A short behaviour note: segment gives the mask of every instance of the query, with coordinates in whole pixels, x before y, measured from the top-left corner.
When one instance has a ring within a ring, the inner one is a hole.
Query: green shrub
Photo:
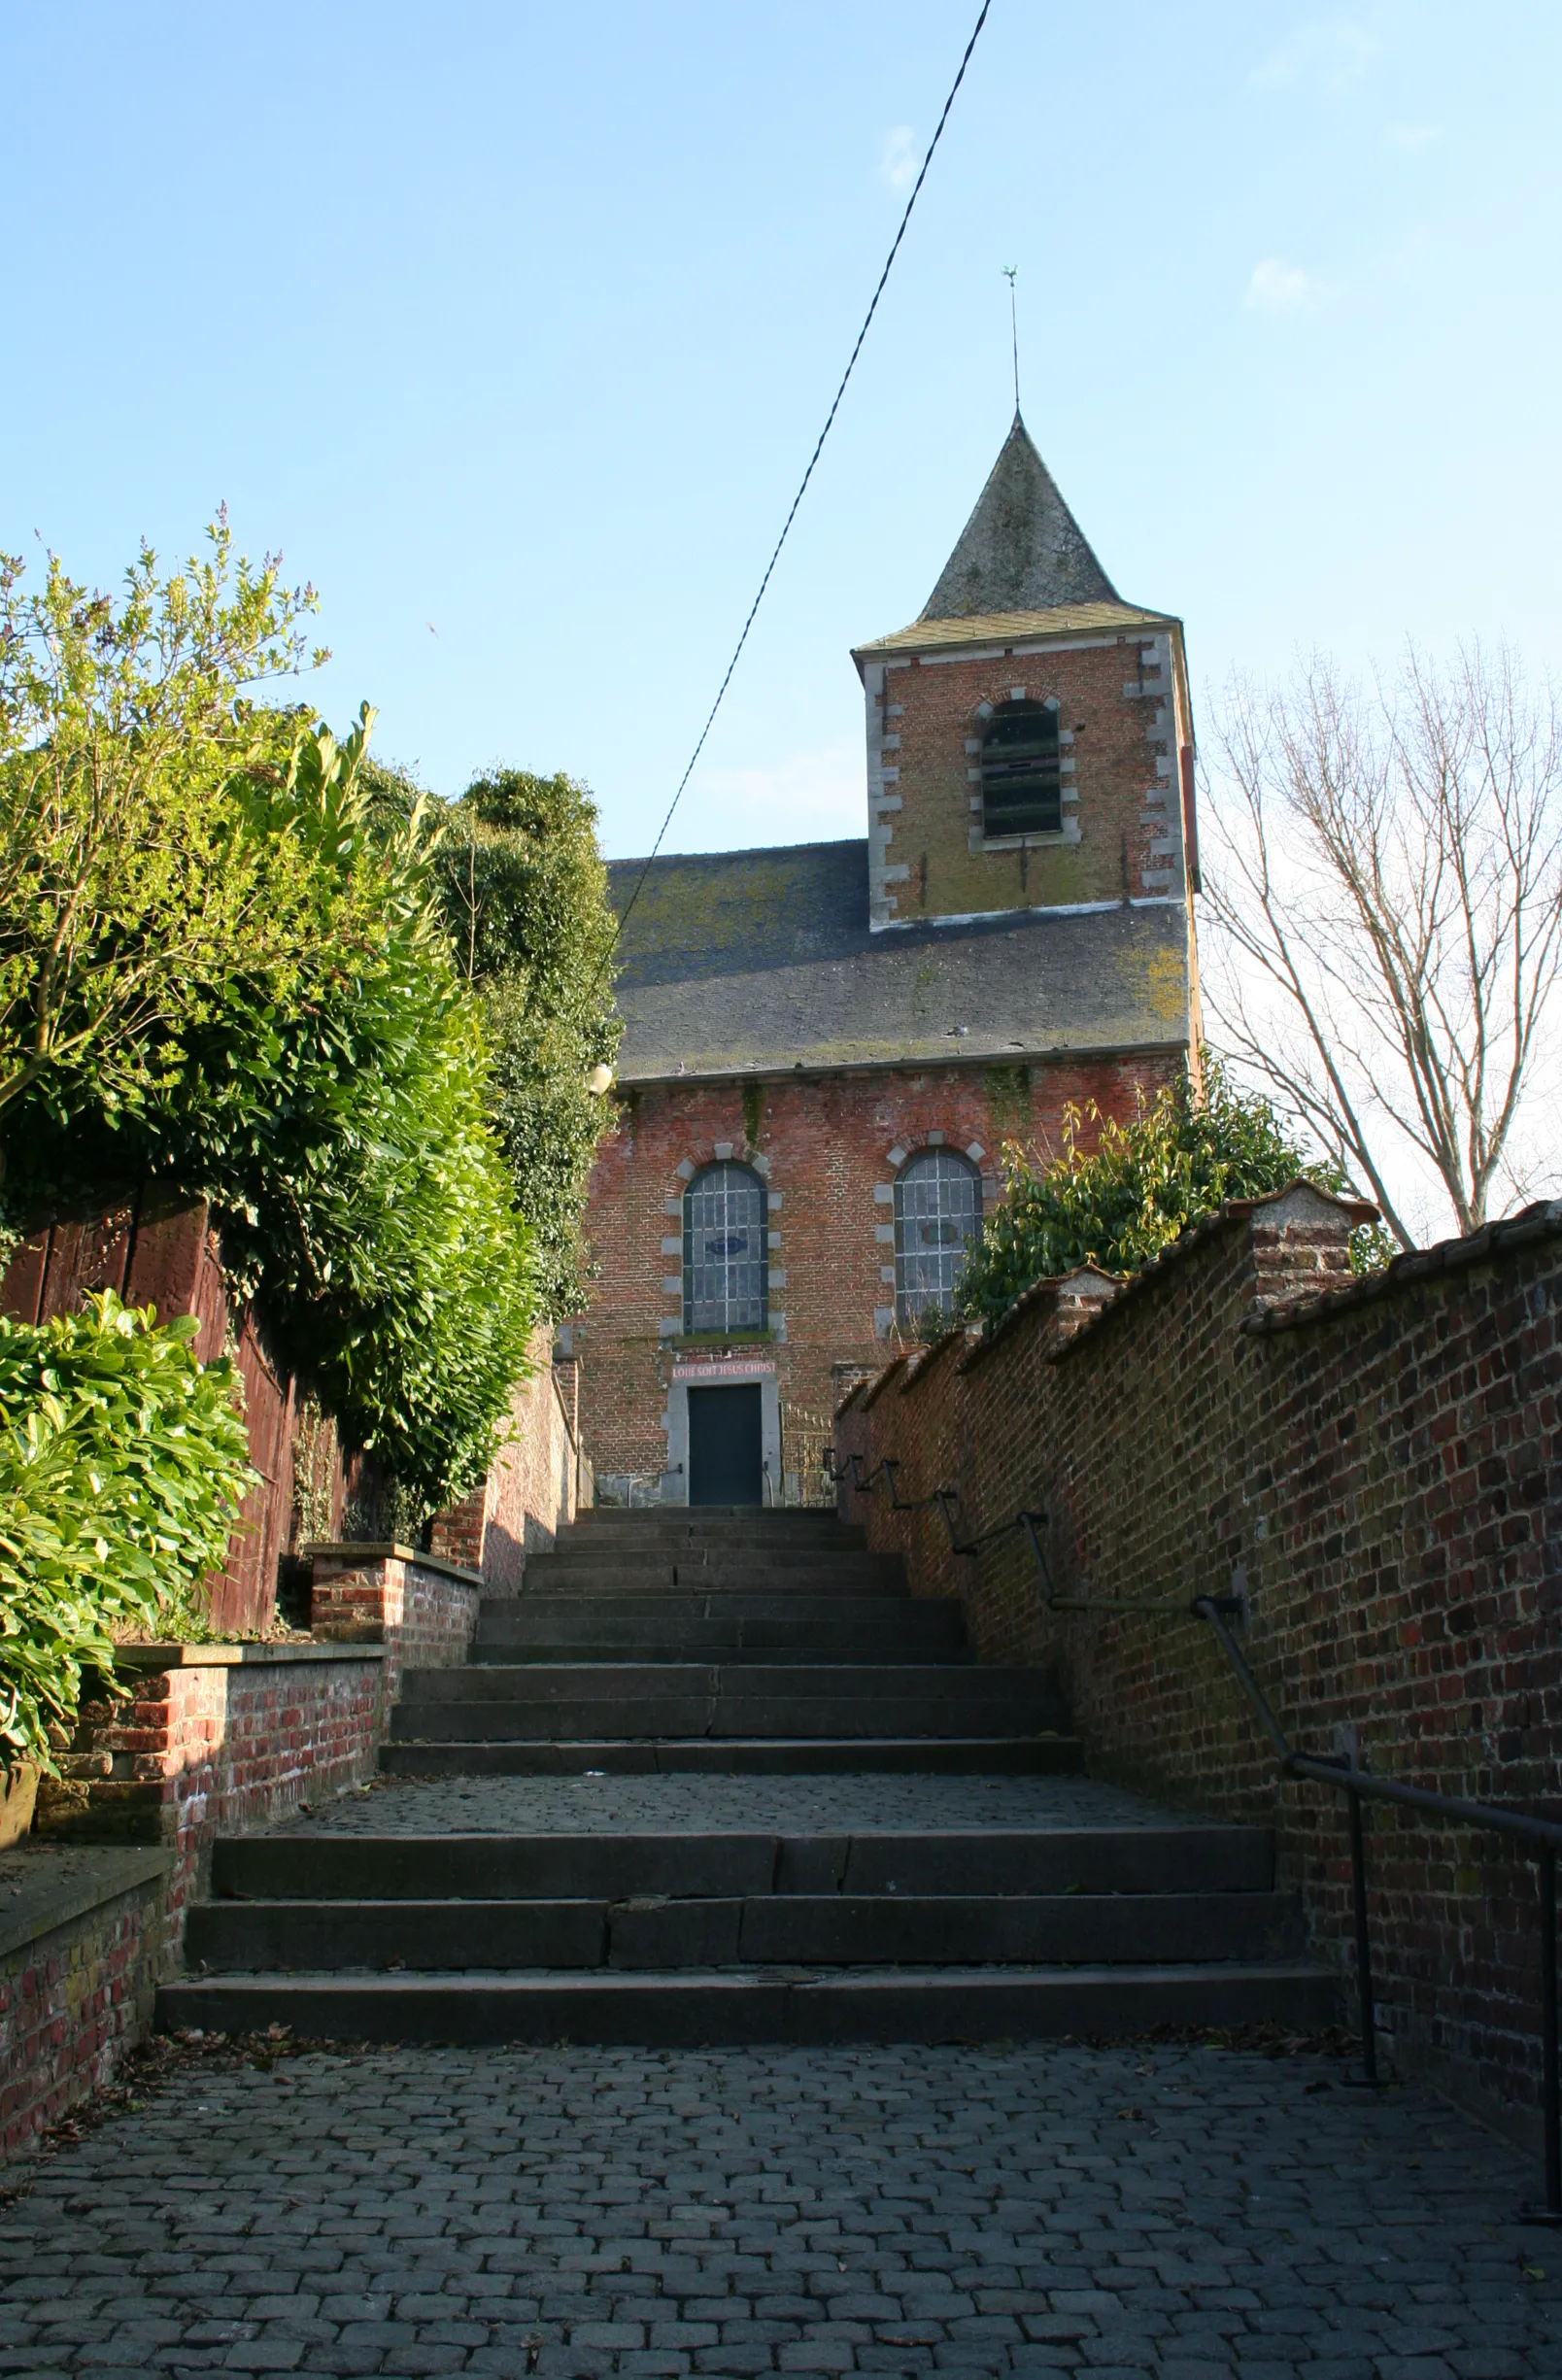
[[[300,966],[299,998],[287,1008],[240,996],[187,1035],[167,1084],[124,1129],[147,1166],[204,1192],[223,1213],[223,1260],[238,1286],[254,1295],[279,1351],[336,1419],[342,1443],[368,1451],[422,1513],[460,1495],[486,1473],[514,1383],[526,1375],[527,1340],[538,1309],[528,1229],[516,1210],[513,1182],[488,1119],[491,1094],[478,1009],[455,970],[440,921],[436,868],[442,823],[432,803],[388,816],[362,765],[373,714],[340,747],[323,730],[299,733],[286,778],[252,797],[261,831],[308,853],[319,909],[315,950]]]
[[[180,1630],[203,1575],[221,1568],[238,1507],[253,1481],[233,1366],[225,1360],[202,1366],[193,1351],[197,1323],[189,1316],[153,1328],[152,1310],[125,1309],[111,1291],[90,1299],[88,1311],[31,1326],[0,1316],[0,1754],[7,1769],[21,1758],[57,1775],[49,1730],[72,1725],[89,1670],[112,1688],[115,1639],[158,1628]]]
[[[1185,1074],[1139,1106],[1125,1126],[1104,1116],[1095,1105],[1065,1109],[1063,1150],[1038,1168],[1013,1143],[1003,1151],[1007,1198],[986,1224],[963,1270],[954,1300],[957,1318],[990,1325],[1033,1283],[1090,1263],[1119,1275],[1138,1271],[1192,1225],[1215,1212],[1225,1201],[1265,1196],[1302,1175],[1333,1190],[1341,1187],[1334,1168],[1308,1158],[1265,1099],[1234,1092],[1219,1061],[1205,1055],[1202,1097]],[[1359,1270],[1382,1260],[1378,1226],[1357,1234],[1351,1254]],[[1095,1145],[1080,1146],[1088,1132]]]
[[[609,963],[617,929],[596,836],[596,809],[586,787],[567,776],[496,768],[474,780],[452,809],[435,863],[441,909],[457,969],[478,993],[490,1054],[490,1111],[532,1234],[540,1309],[554,1321],[581,1310],[589,1297],[582,1222],[589,1175],[601,1133],[612,1123],[613,1105],[586,1087],[594,1068],[613,1061],[622,1030],[614,1005]]]
[[[485,1472],[514,1382],[524,1376],[536,1301],[526,1229],[515,1210],[513,1182],[487,1118],[491,1097],[477,1006],[454,968],[438,905],[435,862],[442,822],[433,804],[411,802],[392,812],[377,799],[363,763],[373,716],[369,709],[341,745],[306,713],[274,719],[267,747],[279,756],[209,795],[240,820],[255,873],[290,904],[292,962],[285,984],[271,968],[248,969],[241,947],[225,979],[162,1037],[157,1066],[131,1100],[115,1100],[90,1076],[34,1106],[11,1140],[13,1194],[37,1203],[104,1182],[149,1176],[211,1201],[221,1224],[223,1261],[237,1291],[254,1299],[278,1355],[336,1418],[342,1443],[368,1451],[421,1514],[459,1495]]]

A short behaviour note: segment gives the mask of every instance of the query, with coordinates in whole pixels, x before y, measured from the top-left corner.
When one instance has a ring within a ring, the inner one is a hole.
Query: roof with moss
[[[1036,909],[968,922],[867,929],[867,841],[851,840],[654,860],[620,942],[617,998],[627,1027],[617,1066],[621,1082],[976,1059],[998,1064],[1040,1056],[1186,1046],[1189,1002],[1186,912],[1181,902],[1070,913]],[[622,914],[645,863],[620,860],[609,867],[611,897]]]
[[[859,666],[866,657],[911,651],[928,652],[984,643],[1010,649],[1016,643],[1080,633],[1127,634],[1138,629],[1177,625],[1172,616],[1124,602],[1111,584],[1017,413],[981,495],[921,615],[907,628],[855,649]]]

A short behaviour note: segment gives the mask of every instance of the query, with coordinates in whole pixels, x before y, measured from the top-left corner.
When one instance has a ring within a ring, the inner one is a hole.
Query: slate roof
[[[1037,639],[1073,632],[1116,635],[1181,626],[1174,616],[1113,600],[1073,604],[1037,612],[981,614],[946,620],[920,619],[903,629],[854,649],[856,661],[901,651],[925,653],[966,645],[993,645],[1005,650]]]
[[[1036,450],[1017,410],[1008,435],[975,507],[921,615],[923,621],[1044,611],[1078,602],[1116,602],[1117,595]]]
[[[1186,911],[1180,903],[1069,914],[1038,909],[977,922],[868,931],[866,838],[740,852],[661,858],[654,862],[620,946],[617,999],[627,1024],[616,1071],[624,1084],[697,1076],[968,1059],[1013,1062],[1034,1055],[1186,1045],[1188,1003]],[[612,898],[622,912],[644,863],[621,860],[609,867]]]

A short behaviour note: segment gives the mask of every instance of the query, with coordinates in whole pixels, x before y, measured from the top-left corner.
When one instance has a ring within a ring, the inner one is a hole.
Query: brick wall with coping
[[[462,1660],[482,1592],[482,1580],[403,1547],[325,1547],[317,1550],[313,1643],[125,1648],[120,1663],[124,1699],[85,1704],[57,1784],[42,1783],[35,1837],[9,1858],[17,1866],[22,1910],[0,1905],[0,2157],[14,2154],[72,2103],[105,2082],[151,2024],[155,1983],[178,1963],[188,1904],[205,1890],[216,1836],[274,1823],[370,1776],[402,1669]]]
[[[0,1856],[0,1882],[6,1896],[0,1916],[0,2159],[10,2159],[84,2096],[111,2079],[123,2057],[151,2026],[163,1936],[163,1897],[172,1855],[165,1852],[23,1845]]]
[[[344,1543],[306,1547],[312,1562],[311,1631],[316,1639],[337,1647],[377,1646],[384,1648],[383,1699],[386,1709],[396,1699],[405,1668],[454,1666],[465,1661],[486,1582],[479,1573],[403,1546]]]
[[[60,1756],[63,1784],[41,1784],[37,1832],[55,1842],[109,1841],[161,1846],[173,1853],[164,1904],[163,1954],[170,1962],[179,1955],[187,1907],[204,1888],[216,1835],[270,1823],[360,1781],[371,1772],[383,1731],[385,1645],[357,1644],[276,1647],[265,1645],[127,1649],[120,1670],[126,1698],[84,1704],[72,1747]]]
[[[1313,1191],[1296,1191],[1226,1214],[1120,1291],[1102,1278],[1041,1284],[986,1343],[954,1339],[844,1403],[835,1421],[837,1454],[899,1458],[898,1492],[909,1501],[954,1485],[963,1542],[995,1534],[975,1557],[954,1554],[936,1511],[893,1513],[883,1487],[840,1499],[879,1549],[903,1551],[917,1592],[961,1594],[981,1658],[1031,1661],[1060,1671],[1094,1771],[1215,1816],[1275,1823],[1282,1876],[1303,1891],[1315,1943],[1344,1970],[1350,1965],[1349,1866],[1343,1799],[1310,1784],[1277,1784],[1273,1758],[1206,1629],[1183,1618],[1055,1612],[1014,1514],[1038,1512],[1054,1592],[1102,1599],[1239,1591],[1248,1605],[1242,1646],[1292,1742],[1317,1755],[1354,1747],[1374,1769],[1438,1791],[1557,1813],[1562,1717],[1562,1203],[1410,1258],[1370,1283],[1347,1277],[1350,1214]],[[1373,1930],[1383,2028],[1401,2063],[1428,2067],[1476,2104],[1535,2100],[1539,2075],[1537,1891],[1534,1868],[1494,1836],[1442,1830],[1380,1809],[1369,1817]]]

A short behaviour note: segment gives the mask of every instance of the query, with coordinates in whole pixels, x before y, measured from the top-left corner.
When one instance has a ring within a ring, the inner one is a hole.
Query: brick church
[[[1055,1146],[1065,1105],[1092,1100],[1118,1117],[1182,1068],[1198,1036],[1193,736],[1181,622],[1119,598],[1018,417],[929,602],[911,625],[854,651],[866,707],[866,838],[655,860],[621,941],[618,1124],[594,1172],[588,1226],[600,1278],[578,1337],[584,1433],[604,1501],[783,1502],[815,1492],[839,1384],[917,1335],[929,1309],[946,1308],[967,1248],[1002,1192],[998,1154],[1006,1141]],[[622,861],[610,872],[622,912],[643,865]]]

